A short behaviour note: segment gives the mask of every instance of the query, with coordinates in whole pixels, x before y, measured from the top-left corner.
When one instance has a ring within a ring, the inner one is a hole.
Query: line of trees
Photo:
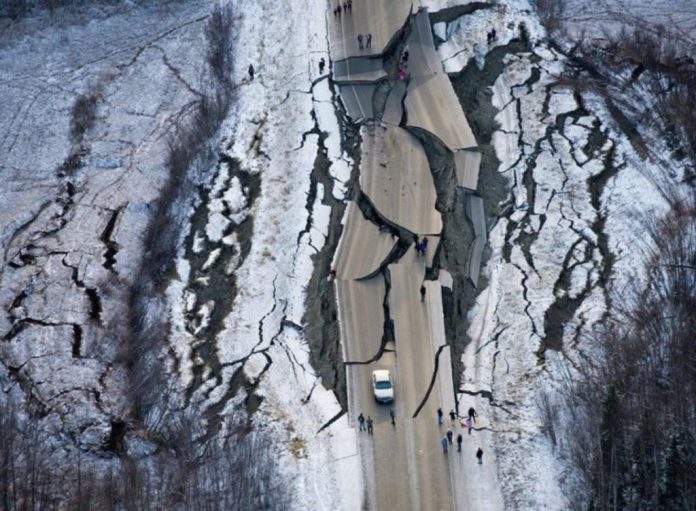
[[[197,442],[193,441],[200,432],[197,419],[183,413],[170,423],[162,438],[167,440],[157,447],[156,452],[139,458],[132,456],[108,459],[96,459],[91,453],[57,449],[60,440],[43,430],[35,419],[20,415],[17,405],[11,399],[3,398],[0,402],[0,507],[3,511],[58,510],[68,509],[77,511],[108,510],[136,511],[169,509],[174,510],[225,511],[233,509],[246,510],[286,510],[291,508],[290,491],[278,473],[272,444],[264,433],[252,432],[242,423],[231,421],[227,424],[228,434],[223,438]]]

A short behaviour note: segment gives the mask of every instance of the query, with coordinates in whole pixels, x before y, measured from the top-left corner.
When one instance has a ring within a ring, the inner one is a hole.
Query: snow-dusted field
[[[205,61],[203,27],[212,3],[194,0],[163,7],[60,13],[53,24],[38,16],[11,26],[0,49],[0,91],[3,98],[1,166],[3,207],[0,216],[0,241],[5,257],[0,285],[2,342],[0,368],[34,396],[66,439],[73,438],[81,448],[99,453],[111,433],[112,421],[128,420],[127,377],[119,361],[118,334],[124,330],[126,290],[140,269],[143,231],[166,176],[167,138],[205,90],[201,76]],[[320,183],[309,203],[310,177],[320,147],[316,121],[328,135],[326,143],[337,175],[345,175],[349,159],[341,157],[331,92],[316,70],[320,56],[327,58],[324,4],[298,1],[281,10],[274,1],[235,2],[235,90],[231,115],[224,123],[218,146],[221,160],[197,179],[205,188],[192,214],[194,225],[183,225],[177,272],[167,291],[173,321],[167,365],[173,371],[168,377],[205,410],[234,414],[246,397],[243,388],[230,395],[232,377],[240,374],[261,404],[254,417],[257,427],[268,430],[282,448],[282,471],[294,485],[298,509],[352,508],[360,484],[354,436],[342,418],[319,434],[319,428],[341,411],[334,394],[325,390],[310,364],[302,327],[305,292],[312,270],[310,256],[322,248],[328,223],[327,208],[321,204],[326,191]],[[95,125],[78,141],[70,133],[71,110],[78,95],[96,91],[97,101]],[[77,153],[82,162],[66,173],[66,161]],[[246,69],[251,62],[256,68],[255,80],[249,81]],[[348,474],[339,485],[336,473]],[[239,231],[246,220],[253,228]]]
[[[570,88],[553,85],[566,66],[565,58],[543,43],[544,33],[525,2],[502,2],[494,10],[481,10],[446,24],[447,39],[439,49],[448,71],[459,72],[472,58],[481,69],[493,69],[497,60],[505,65],[490,89],[498,127],[491,138],[500,164],[497,171],[508,178],[511,196],[508,213],[494,221],[490,236],[491,257],[485,269],[488,281],[469,317],[471,342],[464,356],[465,392],[491,391],[492,399],[484,412],[492,418],[500,478],[508,509],[566,509],[576,481],[562,444],[554,446],[545,434],[539,403],[541,391],[553,397],[558,384],[593,357],[592,332],[612,306],[612,293],[641,278],[646,245],[643,234],[644,221],[651,212],[659,216],[669,208],[659,189],[666,175],[660,165],[641,158],[609,114],[602,99],[585,93],[580,101]],[[612,10],[622,6],[604,3],[578,4],[573,7],[587,13],[587,18],[569,16],[599,28],[598,19],[613,27]],[[531,41],[529,52],[509,44],[520,22],[525,22]],[[488,47],[484,36],[495,27],[498,39]],[[685,33],[692,29],[687,16],[678,18]],[[681,11],[672,8],[661,13],[667,21]],[[650,150],[663,155],[665,148],[656,142]],[[643,17],[658,6],[641,5]],[[679,176],[682,170],[676,162],[669,170]],[[638,16],[638,9],[626,9],[629,14]],[[659,134],[651,133],[649,140],[659,140]]]
[[[59,18],[54,25],[31,19],[13,26],[5,34],[0,52],[0,93],[2,97],[0,171],[2,175],[0,225],[0,243],[4,257],[0,285],[0,299],[4,310],[0,322],[4,340],[0,349],[2,364],[41,404],[60,418],[62,433],[73,435],[83,447],[98,450],[110,433],[112,421],[128,414],[124,394],[124,369],[114,362],[118,355],[117,332],[124,299],[119,283],[128,282],[139,266],[140,238],[150,207],[166,174],[163,167],[167,134],[196,96],[197,79],[202,58],[202,23],[209,11],[205,2],[190,2],[175,9],[156,8],[107,14],[96,11]],[[78,95],[99,91],[95,126],[77,143],[70,134],[71,109]],[[73,155],[79,155],[81,165],[70,164]]]

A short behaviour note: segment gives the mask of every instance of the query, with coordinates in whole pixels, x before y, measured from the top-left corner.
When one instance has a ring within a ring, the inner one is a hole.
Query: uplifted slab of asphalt
[[[475,237],[472,245],[469,263],[469,276],[474,286],[477,286],[480,270],[483,250],[487,240],[487,233],[483,200],[480,196],[472,195],[468,197],[467,206],[467,213],[473,225]]]
[[[330,8],[327,14],[330,50],[333,61],[339,61],[349,57],[378,55],[382,54],[393,38],[397,37],[400,30],[405,24],[412,9],[412,0],[353,0],[352,9],[347,13],[342,13],[340,17],[334,15],[333,10],[338,3],[333,0],[329,2]],[[371,48],[360,49],[357,40],[358,34],[366,35],[372,34]]]
[[[436,74],[430,77],[419,77],[411,79],[408,88],[405,104],[407,115],[407,126],[422,129],[437,137],[443,144],[453,151],[460,149],[477,147],[476,141],[450,82],[445,74]]]
[[[340,84],[349,83],[371,83],[386,78],[387,74],[383,67],[382,58],[349,58],[334,63],[332,67],[332,78],[335,82]]]
[[[476,192],[477,189],[478,179],[481,160],[481,155],[478,151],[464,150],[454,152],[454,160],[458,186],[466,188]]]
[[[371,279],[359,281],[351,280],[335,280],[336,294],[339,306],[339,320],[341,341],[344,351],[344,361],[349,362],[363,362],[372,358],[378,353],[383,335],[384,329],[384,311],[383,306],[386,290],[382,275]]]
[[[374,118],[373,101],[373,97],[375,88],[375,84],[348,84],[344,85],[339,85],[339,91],[342,102],[348,114],[354,122],[358,122]]]
[[[415,16],[410,35],[407,42],[407,46],[409,53],[409,57],[407,63],[407,69],[411,77],[427,76],[431,76],[436,73],[443,73],[443,68],[442,63],[439,55],[434,45],[429,17],[427,10],[423,9]]]
[[[399,126],[403,117],[403,102],[406,91],[406,84],[404,80],[399,80],[392,87],[387,97],[385,108],[382,119],[383,122],[396,126]]]
[[[437,137],[452,151],[477,146],[476,141],[449,79],[445,73],[434,44],[427,11],[422,9],[416,16],[413,30],[408,40],[409,51],[408,70],[410,78],[405,104],[407,115],[407,125],[427,131]]]
[[[372,132],[367,132],[363,138],[361,164],[360,186],[380,214],[393,223],[419,235],[439,234],[442,228],[441,215],[435,210],[436,192],[425,152],[417,139],[401,128],[389,125],[374,127]]]
[[[375,273],[385,261],[390,252],[394,249],[397,241],[390,233],[380,232],[377,226],[365,218],[357,205],[354,201],[349,201],[344,218],[344,228],[332,267],[336,272],[336,278],[341,280],[365,278]]]

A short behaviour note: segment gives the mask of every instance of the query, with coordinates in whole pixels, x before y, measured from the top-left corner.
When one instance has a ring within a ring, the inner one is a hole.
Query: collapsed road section
[[[441,282],[433,268],[443,228],[432,171],[421,141],[432,137],[450,153],[456,166],[457,184],[475,194],[480,161],[476,141],[435,48],[428,12],[407,1],[389,3],[389,10],[365,1],[354,1],[351,10],[328,15],[333,75],[343,105],[352,122],[361,124],[360,174],[343,218],[344,230],[332,265],[337,300],[341,342],[345,359],[349,417],[355,421],[360,413],[370,420],[371,433],[361,436],[360,449],[367,487],[364,506],[371,509],[462,509],[482,477],[495,480],[494,459],[474,477],[463,477],[461,458],[442,456],[440,442],[455,424],[439,425],[436,411],[457,410],[450,349],[445,334]],[[468,213],[477,230],[470,267],[473,281],[477,280],[485,236],[482,201],[472,201]],[[388,369],[394,380],[395,399],[392,405],[376,404],[370,378],[375,369]],[[494,491],[487,497],[492,509],[502,509],[502,496]],[[371,47],[356,42],[357,34],[371,34]]]

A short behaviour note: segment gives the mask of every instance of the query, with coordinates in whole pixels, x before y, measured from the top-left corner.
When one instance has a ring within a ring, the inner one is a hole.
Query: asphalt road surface
[[[436,197],[431,171],[420,142],[400,124],[402,96],[406,93],[404,103],[410,124],[437,136],[451,151],[477,145],[433,44],[427,12],[422,11],[414,18],[409,42],[411,78],[408,85],[392,84],[395,90],[387,109],[387,122],[381,126],[369,124],[361,129],[362,144],[360,188],[383,221],[420,236],[428,234],[429,246],[425,255],[417,254],[413,245],[400,258],[395,257],[396,238],[379,230],[377,226],[362,216],[357,203],[350,203],[344,219],[344,232],[333,263],[341,338],[347,378],[349,416],[356,426],[359,413],[374,420],[374,433],[359,432],[359,443],[365,478],[366,509],[407,511],[466,509],[468,486],[461,483],[467,461],[453,444],[446,455],[440,444],[448,429],[461,432],[448,416],[455,403],[450,352],[445,336],[440,281],[424,279],[438,245],[443,220],[434,206]],[[380,54],[399,34],[413,8],[410,0],[353,0],[352,14],[339,18],[329,10],[331,57],[334,62],[350,57]],[[370,376],[374,369],[389,369],[395,382],[395,403],[379,405],[374,399]],[[368,87],[367,78],[384,79],[378,68],[354,62],[339,65],[339,80],[360,82],[355,87]],[[358,50],[354,34],[373,31],[373,49]],[[369,120],[371,106],[362,108],[358,102],[347,110],[353,119]],[[437,408],[444,411],[444,425],[437,424]],[[390,423],[390,408],[395,412],[395,424]]]

